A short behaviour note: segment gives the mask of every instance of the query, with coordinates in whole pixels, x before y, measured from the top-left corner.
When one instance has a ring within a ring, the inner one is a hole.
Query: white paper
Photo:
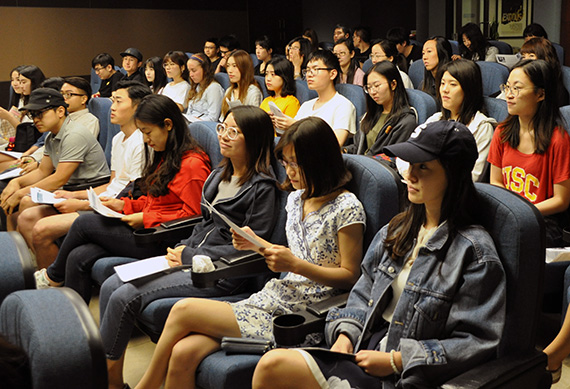
[[[497,62],[505,66],[510,69],[518,62],[520,61],[522,57],[518,54],[496,54],[496,58]]]
[[[273,101],[270,101],[268,104],[270,110],[275,116],[280,117],[287,117]]]
[[[15,159],[20,159],[23,154],[23,152],[8,151],[2,150],[0,153],[1,154],[7,155]]]
[[[103,205],[101,201],[93,189],[94,188],[89,188],[88,193],[89,204],[93,210],[102,215],[107,217],[114,218],[121,218],[125,216],[125,215],[115,211]]]
[[[20,168],[15,168],[12,170],[4,171],[4,172],[0,174],[0,180],[9,179],[14,178],[20,176],[22,169]]]
[[[236,233],[244,238],[257,247],[262,247],[266,248],[270,247],[270,246],[252,236],[248,234],[241,228],[234,223],[228,218],[217,210],[210,204],[204,200],[203,204],[213,213],[217,215],[236,232]]]
[[[67,200],[64,198],[56,198],[52,192],[47,191],[40,188],[32,187],[30,190],[30,195],[33,202],[39,204],[47,204],[51,205]]]
[[[125,264],[116,266],[114,268],[121,281],[126,282],[160,272],[164,270],[170,269],[168,261],[164,255],[162,255]]]
[[[545,263],[570,261],[570,247],[565,247],[563,248],[547,248],[546,250]]]

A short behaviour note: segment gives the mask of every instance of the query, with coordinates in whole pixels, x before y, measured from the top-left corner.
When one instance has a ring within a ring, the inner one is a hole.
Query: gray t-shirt
[[[105,157],[104,152],[100,145],[91,132],[86,128],[73,121],[68,117],[64,122],[60,130],[57,135],[50,133],[46,139],[44,154],[50,157],[55,168],[57,167],[60,162],[80,162],[79,166],[73,173],[66,184],[78,184],[110,176],[110,172]]]

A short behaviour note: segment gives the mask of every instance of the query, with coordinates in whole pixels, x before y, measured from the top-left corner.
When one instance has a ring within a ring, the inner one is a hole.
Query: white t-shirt
[[[141,176],[144,162],[144,148],[143,135],[138,129],[125,140],[125,134],[121,131],[114,136],[112,140],[111,161],[111,171],[115,171],[115,177],[110,183],[105,191],[98,196],[114,197],[122,191],[128,184]]]
[[[353,135],[356,134],[356,110],[353,104],[346,98],[337,92],[334,97],[319,108],[315,110],[313,108],[318,98],[310,100],[302,104],[294,120],[299,120],[311,116],[315,116],[321,118],[329,124],[333,130],[346,130]]]
[[[183,81],[173,85],[173,82],[168,83],[164,88],[161,93],[161,94],[169,97],[175,102],[185,107],[186,109],[186,101],[188,93],[190,89],[190,85],[187,81]]]

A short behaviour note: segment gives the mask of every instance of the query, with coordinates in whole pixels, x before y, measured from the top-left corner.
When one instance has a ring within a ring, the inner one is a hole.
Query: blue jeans
[[[191,272],[180,271],[148,277],[125,283],[115,274],[107,279],[101,287],[99,304],[100,308],[100,330],[107,359],[118,360],[124,352],[130,339],[137,318],[149,303],[162,298],[181,297],[220,297],[239,293],[243,288],[244,280],[234,280],[234,290],[228,289],[230,283],[225,283],[225,287],[218,286],[207,288],[198,288],[192,285]]]
[[[92,285],[91,272],[94,263],[101,258],[113,256],[123,256],[141,259],[167,253],[164,246],[159,244],[155,246],[138,246],[135,241],[132,228],[125,223],[117,219],[109,218],[96,214],[81,214],[76,220],[75,220],[61,246],[57,257],[54,263],[48,267],[47,272],[50,279],[56,282],[63,282],[68,287],[78,292],[87,303],[90,301]]]

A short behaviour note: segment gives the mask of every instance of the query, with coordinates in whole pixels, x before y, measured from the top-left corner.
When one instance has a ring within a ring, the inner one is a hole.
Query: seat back
[[[566,66],[562,66],[562,72],[563,84],[567,91],[570,91],[570,67]]]
[[[103,98],[102,97],[89,99],[88,108],[91,113],[98,118],[99,122],[100,131],[98,136],[98,140],[105,153],[105,158],[110,166],[111,160],[112,138],[120,131],[120,126],[116,124],[111,123],[110,118],[110,109],[113,102],[108,98]]]
[[[99,76],[98,76],[93,68],[91,68],[90,77],[90,84],[92,91],[93,95],[94,94],[99,91],[99,90],[101,84],[101,80]]]
[[[228,74],[223,72],[219,72],[214,75],[215,80],[226,90],[229,88],[230,84],[229,78]]]
[[[553,46],[556,51],[557,56],[561,65],[565,64],[564,63],[564,47],[557,43],[552,43]]]
[[[77,293],[67,288],[51,288],[43,290],[26,290],[15,292],[8,296],[0,307],[0,331],[8,341],[24,349],[29,359],[34,389],[73,388],[107,388],[107,372],[105,355],[98,328],[85,303]]]
[[[363,89],[360,85],[346,84],[335,84],[335,90],[342,95],[352,102],[356,110],[356,128],[359,128],[360,119],[363,117],[366,112],[366,100]]]
[[[189,130],[192,136],[204,150],[208,154],[211,163],[212,169],[216,168],[224,157],[221,155],[216,128],[217,122],[197,121],[189,125]]]
[[[505,100],[484,96],[484,105],[487,111],[489,117],[494,118],[499,123],[506,119],[508,113],[507,104]]]
[[[450,45],[451,43],[452,49],[452,55],[458,55],[460,54],[458,41],[454,40],[449,40]]]
[[[481,69],[483,86],[483,96],[490,96],[499,92],[500,92],[500,85],[506,83],[509,73],[508,68],[500,64],[492,62],[481,61],[477,61],[477,63]]]
[[[420,88],[423,81],[424,76],[425,66],[422,60],[416,60],[418,61],[413,61],[408,70],[408,74],[413,84],[415,89],[419,89]]]
[[[513,54],[513,50],[511,45],[505,42],[500,41],[496,40],[489,40],[488,43],[492,46],[497,47],[499,51],[499,54]]]
[[[560,112],[562,117],[564,121],[564,124],[566,131],[570,133],[570,105],[568,105],[560,108]]]
[[[406,89],[406,90],[410,104],[416,111],[418,118],[417,119],[418,124],[422,124],[432,115],[437,112],[437,105],[435,99],[430,95],[420,90],[414,89]]]
[[[249,54],[252,60],[253,65],[254,69],[260,62],[260,61],[257,57],[255,53],[251,53]]]
[[[369,58],[365,60],[362,66],[362,70],[366,73],[367,73],[369,69],[373,66],[372,60]]]
[[[35,267],[26,243],[21,235],[17,232],[0,232],[0,270],[0,304],[11,293],[19,290],[30,289],[35,289],[34,271]]]
[[[265,82],[265,77],[263,76],[256,75],[254,77],[258,84],[262,92],[263,96],[264,99],[268,97],[269,96],[267,88]]]
[[[507,299],[506,323],[499,347],[499,357],[507,354],[511,355],[534,349],[537,329],[542,301],[545,252],[545,231],[543,218],[536,208],[522,197],[505,189],[487,184],[475,183],[479,195],[481,204],[479,216],[482,224],[492,237],[506,273]]]
[[[295,95],[301,105],[305,102],[314,98],[318,98],[318,94],[316,91],[312,90],[309,89],[306,81],[304,80],[295,80],[296,86],[296,93]]]

